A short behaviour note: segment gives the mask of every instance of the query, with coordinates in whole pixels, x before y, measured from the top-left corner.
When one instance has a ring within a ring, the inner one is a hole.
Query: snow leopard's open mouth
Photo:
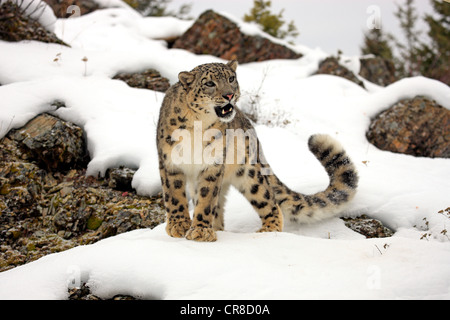
[[[217,106],[215,107],[215,111],[218,117],[221,118],[226,118],[230,117],[233,113],[234,107],[232,104],[228,103],[227,105],[223,106]]]

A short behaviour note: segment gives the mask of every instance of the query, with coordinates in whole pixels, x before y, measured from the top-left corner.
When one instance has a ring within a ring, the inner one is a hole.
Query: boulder
[[[208,10],[199,16],[193,25],[179,38],[174,43],[173,48],[178,48],[187,50],[196,54],[206,54],[213,55],[228,60],[236,59],[241,63],[269,60],[272,59],[296,59],[301,57],[301,55],[282,45],[272,42],[268,39],[260,36],[250,36],[242,33],[237,24],[225,17],[211,10]]]
[[[165,92],[170,86],[169,79],[162,77],[160,73],[156,70],[152,69],[147,69],[142,72],[136,73],[120,73],[113,77],[113,79],[121,80],[127,83],[131,87],[141,88],[148,89],[156,91]]]
[[[354,218],[341,218],[344,222],[346,226],[354,231],[363,235],[367,238],[378,238],[391,237],[394,233],[393,231],[386,227],[378,220],[370,218],[366,215],[364,215]]]
[[[390,60],[379,57],[364,57],[360,59],[361,65],[359,75],[371,82],[384,87],[398,80],[395,74],[395,68],[394,63]]]
[[[1,4],[0,7],[0,40],[15,42],[25,40],[33,40],[48,43],[55,43],[65,45],[67,45],[54,34],[46,29],[37,21],[23,14],[21,9],[13,2],[8,1]]]
[[[127,191],[133,191],[132,184],[132,180],[136,170],[135,170],[121,166],[122,167],[107,170],[106,176],[108,177],[109,183],[109,187],[116,190]]]
[[[55,117],[48,114],[42,114],[33,119],[24,127],[14,131],[9,134],[11,138],[19,142],[21,147],[28,156],[39,164],[43,168],[50,171],[65,170],[79,166],[85,166],[87,159],[87,154],[82,129],[75,125]]]
[[[315,74],[327,74],[342,77],[355,83],[364,88],[365,88],[363,82],[356,77],[354,73],[347,68],[343,66],[339,63],[338,59],[334,57],[329,57],[319,63],[319,68]]]
[[[446,109],[439,105],[434,101],[421,97],[402,100],[378,115],[372,121],[366,135],[368,140],[373,144],[380,149],[397,153],[401,153],[423,157],[435,157],[450,158],[450,110]]]

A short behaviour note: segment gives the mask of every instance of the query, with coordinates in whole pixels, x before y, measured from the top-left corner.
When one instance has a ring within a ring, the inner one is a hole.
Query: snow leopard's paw
[[[186,239],[191,240],[206,242],[212,242],[217,240],[217,236],[216,233],[213,228],[200,227],[196,226],[198,227],[193,227],[189,229],[186,235]]]
[[[179,219],[181,220],[169,221],[167,222],[166,231],[168,235],[172,237],[181,238],[185,237],[186,233],[189,229],[191,226],[191,220],[189,219]]]

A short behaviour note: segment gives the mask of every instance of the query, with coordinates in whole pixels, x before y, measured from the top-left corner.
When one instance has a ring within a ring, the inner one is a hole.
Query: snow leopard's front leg
[[[198,182],[196,186],[194,203],[195,205],[192,225],[185,237],[190,240],[211,242],[217,240],[216,232],[213,227],[218,203],[219,195],[223,178],[224,170],[224,166],[215,164],[203,170],[202,170],[198,177]]]
[[[180,238],[184,237],[191,224],[188,208],[188,203],[185,190],[186,182],[185,175],[181,172],[170,172],[163,168],[160,168],[161,181],[163,190],[163,194],[166,211],[167,222],[166,231],[170,236]]]

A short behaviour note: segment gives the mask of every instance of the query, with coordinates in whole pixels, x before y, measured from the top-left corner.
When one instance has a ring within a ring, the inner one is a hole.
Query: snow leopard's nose
[[[231,100],[234,96],[234,94],[232,93],[226,93],[228,94],[224,94],[223,97],[224,98],[228,100],[228,101],[232,101]]]

